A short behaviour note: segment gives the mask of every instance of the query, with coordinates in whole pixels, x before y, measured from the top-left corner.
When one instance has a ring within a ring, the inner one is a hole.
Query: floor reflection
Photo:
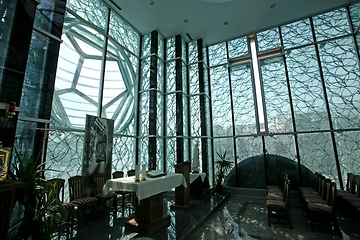
[[[202,199],[190,199],[194,203],[193,207],[187,210],[177,209],[173,210],[169,207],[174,204],[174,192],[164,193],[164,212],[171,216],[170,224],[159,229],[148,235],[140,234],[126,230],[124,226],[126,221],[134,217],[134,213],[132,209],[127,209],[124,214],[120,212],[115,213],[108,208],[104,214],[98,214],[95,219],[92,214],[86,214],[83,218],[83,224],[77,229],[75,229],[71,238],[64,236],[60,239],[82,239],[87,240],[98,239],[125,240],[129,239],[142,240],[154,239],[158,240],[189,239],[209,240],[214,239],[243,239],[247,240],[262,239],[341,239],[338,235],[328,228],[311,230],[309,221],[301,205],[296,200],[292,200],[290,208],[290,214],[293,220],[294,229],[292,231],[287,224],[273,224],[269,228],[267,218],[267,212],[265,204],[265,199],[240,196],[228,195],[226,198],[218,195],[208,195]],[[360,239],[360,231],[359,224],[354,223],[348,218],[339,213],[339,224],[343,234],[343,239]]]

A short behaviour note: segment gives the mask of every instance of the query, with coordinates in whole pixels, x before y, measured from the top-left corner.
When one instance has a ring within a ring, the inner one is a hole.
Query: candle
[[[144,163],[142,166],[142,178],[146,178],[146,167]]]
[[[141,166],[137,165],[135,167],[135,178],[138,179],[140,178],[140,167]]]

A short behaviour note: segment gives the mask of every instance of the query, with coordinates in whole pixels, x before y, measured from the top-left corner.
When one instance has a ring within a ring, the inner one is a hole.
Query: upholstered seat
[[[51,189],[53,193],[51,196],[52,199],[56,199],[58,203],[54,202],[54,205],[51,211],[60,213],[61,219],[59,219],[59,227],[67,226],[65,227],[72,237],[72,233],[74,222],[74,213],[75,205],[71,203],[67,203],[64,201],[64,197],[65,179],[59,178],[54,178],[47,181],[49,184],[49,189]]]
[[[85,177],[83,176],[75,176],[68,179],[69,187],[70,202],[74,204],[75,204],[78,209],[78,226],[79,224],[81,215],[84,213],[85,209],[90,208],[94,209],[93,210],[94,215],[96,215],[97,202],[97,198],[95,197],[86,196],[85,193]]]
[[[311,193],[314,194],[319,192],[320,190],[320,184],[321,176],[323,175],[319,174],[321,173],[315,172],[315,182],[314,187],[299,187],[299,190],[302,195],[305,194]]]
[[[346,196],[350,196],[354,194],[354,182],[353,177],[354,179],[354,174],[352,173],[347,173],[347,177],[346,188],[345,190],[339,189],[337,190],[337,194],[338,198],[341,198]]]
[[[268,190],[273,191],[278,191],[278,190],[282,192],[284,187],[285,179],[286,177],[287,179],[287,174],[285,172],[281,172],[280,178],[279,185],[268,185],[267,188]]]
[[[133,192],[129,191],[120,190],[116,190],[115,193],[121,195],[122,205],[121,203],[122,211],[123,215],[125,211],[125,208],[129,208],[133,206],[133,200],[132,198]],[[113,178],[120,178],[124,177],[124,172],[119,170],[120,171],[116,171],[112,173]]]
[[[284,200],[284,190],[285,184],[288,179],[288,175],[284,172],[282,172],[281,177],[280,186],[279,184],[278,188],[274,185],[269,185],[268,187],[268,191],[266,199],[268,200],[272,199],[273,200]]]
[[[279,223],[282,218],[286,219],[286,220],[289,225],[291,229],[293,229],[292,222],[290,216],[289,208],[290,192],[290,182],[288,179],[285,183],[284,188],[284,199],[282,200],[278,200],[270,199],[266,200],[266,203],[268,215],[268,225],[271,226],[271,218],[277,218]]]
[[[106,208],[106,202],[109,200],[113,200],[113,206],[116,212],[117,210],[117,193],[113,192],[110,192],[105,195],[103,194],[102,189],[106,181],[106,175],[102,173],[97,173],[92,176],[93,190],[93,194],[98,200],[101,204],[104,211]]]
[[[325,181],[325,185],[323,185],[322,195],[316,195],[305,197],[304,199],[307,205],[310,203],[312,203],[325,204],[325,205],[329,203],[331,195],[331,181],[330,179],[326,179]]]
[[[308,208],[311,226],[311,230],[314,231],[315,223],[319,224],[323,224],[328,222],[332,223],[333,226],[335,231],[341,236],[341,234],[336,215],[336,207],[337,195],[336,186],[335,182],[331,182],[331,187],[330,187],[328,203],[327,204],[317,203],[308,203],[307,208]],[[324,221],[326,219],[329,221]]]

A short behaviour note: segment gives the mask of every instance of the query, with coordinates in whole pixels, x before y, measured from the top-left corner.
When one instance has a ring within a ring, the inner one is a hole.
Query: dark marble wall
[[[18,0],[16,4],[14,18],[12,24],[11,36],[7,45],[8,49],[5,59],[4,69],[1,81],[0,92],[0,102],[5,103],[15,102],[18,107],[19,105],[21,96],[25,73],[31,38],[37,2],[30,0],[22,1]],[[16,128],[17,116],[16,114],[12,119],[6,118],[4,109],[0,109],[0,140],[4,147],[12,147],[14,141]]]

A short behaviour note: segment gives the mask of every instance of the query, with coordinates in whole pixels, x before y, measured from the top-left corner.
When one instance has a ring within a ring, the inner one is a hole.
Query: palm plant
[[[39,158],[34,160],[31,156],[21,156],[15,149],[17,164],[13,164],[13,171],[8,172],[12,180],[23,182],[26,185],[23,193],[18,200],[19,205],[23,208],[23,217],[13,223],[11,229],[15,232],[15,239],[28,239],[51,240],[58,232],[58,223],[64,210],[60,202],[56,197],[55,186],[51,186],[43,177],[45,169],[44,167],[45,163],[39,163]],[[58,211],[53,210],[58,208]]]
[[[217,168],[216,177],[216,188],[217,192],[221,194],[223,189],[223,185],[225,177],[229,172],[231,169],[233,165],[233,162],[227,159],[226,154],[226,150],[222,151],[221,148],[218,152],[217,150],[216,153],[219,158],[219,160],[215,161],[215,164]]]

